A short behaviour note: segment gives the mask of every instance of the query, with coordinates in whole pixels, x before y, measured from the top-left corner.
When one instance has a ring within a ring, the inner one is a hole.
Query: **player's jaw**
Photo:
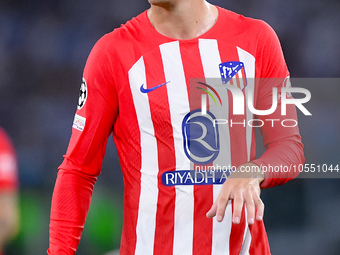
[[[148,2],[152,5],[166,8],[173,7],[179,4],[184,1],[190,1],[188,0],[148,0]]]
[[[177,2],[179,0],[148,0],[149,3],[152,4],[156,5],[159,4],[164,4]]]

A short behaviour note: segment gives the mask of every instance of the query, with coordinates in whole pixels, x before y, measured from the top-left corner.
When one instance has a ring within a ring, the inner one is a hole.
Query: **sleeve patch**
[[[85,104],[87,97],[87,87],[86,82],[84,78],[82,78],[82,81],[79,94],[78,105],[78,109],[81,109]]]
[[[86,118],[83,117],[76,114],[75,113],[74,122],[73,120],[73,125],[72,127],[80,131],[83,131],[85,126]]]

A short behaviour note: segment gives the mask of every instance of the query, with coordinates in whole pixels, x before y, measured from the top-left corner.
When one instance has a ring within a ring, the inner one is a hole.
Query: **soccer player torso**
[[[203,175],[199,183],[190,175],[197,166],[221,165],[238,166],[255,158],[254,128],[246,123],[254,117],[247,109],[243,116],[236,116],[231,112],[232,99],[229,93],[213,93],[206,87],[197,88],[203,84],[209,85],[210,78],[218,79],[241,90],[245,98],[252,97],[256,105],[259,89],[252,78],[259,77],[286,77],[288,74],[279,45],[270,42],[276,40],[275,35],[265,23],[247,18],[219,8],[219,17],[214,27],[201,36],[191,40],[176,40],[160,35],[152,26],[145,12],[101,39],[94,48],[86,65],[78,109],[73,126],[74,131],[66,158],[71,158],[83,171],[95,174],[99,173],[108,135],[112,130],[123,172],[125,189],[124,219],[121,249],[121,254],[269,254],[269,248],[263,222],[257,222],[252,226],[248,226],[244,212],[240,224],[234,226],[231,221],[232,203],[227,207],[225,219],[222,223],[206,218],[206,213],[221,190],[221,184]],[[215,104],[219,106],[225,119],[234,123],[221,126],[216,131],[210,107]],[[208,117],[195,117],[202,107],[200,99],[204,89],[212,95],[208,99]],[[193,139],[189,138],[190,129],[186,124],[196,122],[198,135]],[[67,168],[67,163],[63,163],[62,168]]]

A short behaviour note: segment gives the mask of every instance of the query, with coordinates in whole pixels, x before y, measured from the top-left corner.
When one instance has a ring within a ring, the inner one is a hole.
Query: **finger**
[[[216,218],[218,222],[224,221],[223,220],[225,213],[226,208],[229,200],[229,196],[221,196],[221,197],[217,199],[217,205]]]
[[[247,221],[250,225],[254,224],[255,212],[255,205],[252,192],[249,190],[245,192],[244,193],[244,198],[247,214]]]
[[[217,205],[215,202],[210,209],[206,214],[207,217],[210,218],[214,218],[212,217],[216,216],[217,209]]]
[[[259,221],[263,220],[264,212],[264,204],[260,197],[259,197],[257,193],[255,197],[254,195],[254,201],[256,209],[256,220]]]
[[[244,199],[242,193],[240,192],[234,194],[234,203],[233,214],[233,218],[232,220],[234,224],[239,224],[240,222],[242,211],[244,203]]]
[[[220,222],[223,220],[225,213],[226,208],[228,204],[228,201],[231,199],[230,194],[231,191],[227,185],[223,185],[222,188],[216,201],[217,208],[216,213],[216,217],[218,222]]]

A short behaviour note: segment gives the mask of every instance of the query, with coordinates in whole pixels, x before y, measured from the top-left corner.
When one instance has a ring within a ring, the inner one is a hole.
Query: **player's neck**
[[[184,1],[173,1],[178,3],[155,4],[151,4],[151,7],[148,11],[148,16],[150,21],[156,30],[161,34],[171,38],[185,40],[195,38],[205,33],[216,23],[218,16],[218,11],[216,7],[203,0],[188,0]]]

